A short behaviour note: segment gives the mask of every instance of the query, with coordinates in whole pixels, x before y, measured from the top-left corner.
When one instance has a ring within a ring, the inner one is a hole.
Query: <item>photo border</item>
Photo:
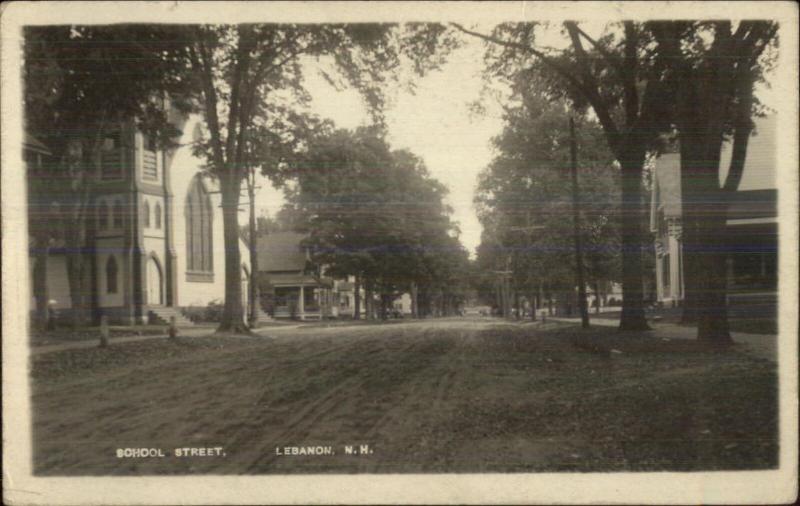
[[[14,2],[1,5],[2,33],[2,196],[3,408],[3,500],[13,504],[310,504],[349,503],[360,504],[415,503],[443,504],[516,503],[641,503],[645,504],[720,503],[736,504],[793,502],[797,495],[797,460],[798,198],[798,5],[792,2],[462,2],[414,2],[413,7],[407,2],[230,2]],[[780,396],[780,466],[779,470],[720,472],[406,474],[221,476],[211,475],[164,477],[38,477],[31,474],[31,445],[29,367],[27,320],[30,297],[24,171],[14,169],[22,166],[21,27],[30,24],[98,24],[128,22],[186,23],[392,21],[471,21],[592,19],[674,19],[678,18],[774,19],[780,22],[780,55],[773,89],[782,98],[778,130],[779,233],[779,304],[778,369]]]

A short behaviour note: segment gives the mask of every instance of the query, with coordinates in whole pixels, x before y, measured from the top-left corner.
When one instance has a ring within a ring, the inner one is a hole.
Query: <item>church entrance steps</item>
[[[257,312],[256,327],[262,324],[273,323],[274,319],[270,315],[265,312],[260,308],[257,308]]]
[[[176,326],[181,327],[193,326],[194,324],[180,313],[180,311],[173,307],[161,306],[151,306],[147,310],[149,322],[155,324],[162,324],[169,325],[172,316],[174,316],[176,321]]]

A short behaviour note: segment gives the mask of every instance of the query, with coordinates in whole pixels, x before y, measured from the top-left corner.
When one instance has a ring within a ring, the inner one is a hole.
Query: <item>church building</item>
[[[89,279],[91,315],[107,315],[109,322],[123,324],[165,323],[172,316],[186,324],[178,309],[189,306],[205,306],[210,302],[224,300],[225,252],[220,198],[215,180],[201,171],[202,161],[193,155],[191,147],[201,134],[200,117],[174,114],[172,119],[183,131],[176,149],[160,150],[154,141],[137,129],[133,121],[122,122],[107,130],[102,141],[101,158],[90,198],[86,246],[91,259]],[[44,255],[31,253],[31,286],[36,286],[37,270],[46,259],[43,289],[49,305],[58,315],[68,314],[72,307],[67,271],[67,255],[64,238],[54,234]],[[250,274],[249,255],[245,243],[239,240],[242,263],[243,297],[247,297]],[[30,155],[47,153],[41,142],[30,141],[24,147],[27,169],[35,170],[31,163],[36,157]],[[53,201],[48,204],[57,208],[60,203]]]

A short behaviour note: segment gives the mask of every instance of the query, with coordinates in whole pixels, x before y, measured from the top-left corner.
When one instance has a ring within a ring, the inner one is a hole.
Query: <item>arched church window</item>
[[[115,200],[113,208],[113,228],[122,228],[123,224],[123,214],[122,205],[120,200]]]
[[[105,201],[101,201],[98,207],[98,230],[104,230],[108,228],[108,222],[109,208]]]
[[[143,207],[143,224],[145,228],[149,228],[150,226],[150,208],[148,200],[144,200]]]
[[[110,294],[117,293],[118,277],[118,269],[116,261],[114,256],[110,256],[107,261],[105,270],[106,272],[106,292]]]
[[[161,229],[162,223],[162,209],[160,203],[161,202],[157,202],[155,206],[154,213],[154,225],[156,229]]]
[[[187,270],[196,273],[213,273],[212,240],[212,208],[209,196],[200,179],[196,178],[190,186],[186,200],[185,208],[186,226],[186,248]]]

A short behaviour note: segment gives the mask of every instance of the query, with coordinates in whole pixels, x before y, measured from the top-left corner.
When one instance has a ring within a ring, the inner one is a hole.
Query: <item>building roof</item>
[[[755,128],[749,141],[742,178],[737,192],[748,192],[756,190],[776,190],[776,137],[777,117],[773,115],[754,119]],[[653,211],[662,210],[667,218],[681,216],[680,157],[678,153],[668,153],[660,156],[656,162],[653,191]],[[731,158],[732,144],[729,139],[723,144],[720,163],[720,178],[721,184],[726,179]],[[758,195],[774,195],[774,192],[764,192],[758,191]]]
[[[261,272],[296,272],[305,270],[307,258],[305,251],[300,242],[307,236],[294,232],[275,232],[264,236],[259,236],[257,245],[258,253],[258,267]]]
[[[301,286],[308,287],[332,287],[333,283],[331,279],[327,278],[318,279],[311,275],[300,274],[296,273],[269,273],[266,277],[267,281],[275,287],[297,287]]]
[[[681,216],[680,155],[677,153],[669,153],[659,157],[656,163],[654,182],[654,201],[657,207],[664,211],[665,216]]]
[[[40,141],[28,132],[24,132],[24,148],[29,150],[38,152],[42,153],[46,155],[51,155],[50,150]]]
[[[776,189],[776,147],[777,116],[773,115],[762,118],[755,118],[754,123],[755,127],[748,144],[745,165],[738,191],[761,190]],[[720,179],[723,183],[730,164],[732,148],[732,142],[726,142],[723,147],[720,164]]]

